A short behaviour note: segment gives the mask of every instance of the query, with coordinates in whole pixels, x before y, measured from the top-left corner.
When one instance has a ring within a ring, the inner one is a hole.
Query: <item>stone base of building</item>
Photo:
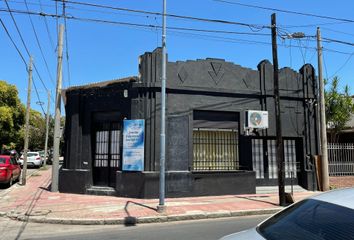
[[[165,192],[167,197],[184,197],[199,196],[224,195],[247,194],[254,194],[256,191],[256,183],[255,172],[249,171],[219,172],[207,172],[171,171],[166,173]],[[118,171],[116,177],[116,196],[135,198],[159,198],[159,172],[124,172]],[[93,194],[88,190],[92,188],[91,172],[88,170],[78,170],[60,169],[60,186],[59,191],[62,192],[86,194]],[[93,191],[98,195],[97,191]]]

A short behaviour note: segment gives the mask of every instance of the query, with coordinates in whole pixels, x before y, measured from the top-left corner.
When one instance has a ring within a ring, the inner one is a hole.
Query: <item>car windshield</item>
[[[311,199],[309,199],[298,203],[290,207],[286,210],[274,216],[259,226],[257,230],[262,236],[268,240],[278,240],[283,239],[292,240],[296,239],[319,240],[330,240],[328,239],[345,240],[354,239],[354,210],[352,209],[322,201]]]
[[[6,162],[6,158],[0,158],[0,164],[5,164]]]

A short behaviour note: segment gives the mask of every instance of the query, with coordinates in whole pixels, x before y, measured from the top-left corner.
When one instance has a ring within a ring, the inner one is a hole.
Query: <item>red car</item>
[[[14,157],[5,155],[0,155],[0,183],[8,184],[8,186],[11,186],[14,182],[19,180],[20,178],[21,170],[20,166]]]

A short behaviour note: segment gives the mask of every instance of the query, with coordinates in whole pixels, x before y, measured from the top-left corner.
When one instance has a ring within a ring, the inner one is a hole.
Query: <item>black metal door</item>
[[[121,168],[121,124],[117,122],[105,122],[101,123],[95,123],[95,130],[93,162],[93,181],[95,186],[105,186],[116,187],[116,171]]]

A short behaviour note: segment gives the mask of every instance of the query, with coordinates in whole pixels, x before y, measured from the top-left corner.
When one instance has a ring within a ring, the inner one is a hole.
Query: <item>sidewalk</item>
[[[264,194],[234,195],[179,198],[168,198],[165,200],[167,209],[164,214],[159,214],[156,210],[158,203],[158,199],[138,199],[104,196],[100,196],[60,193],[53,193],[47,190],[51,180],[51,168],[45,170],[41,170],[27,179],[27,186],[22,186],[18,184],[13,186],[7,191],[0,193],[0,216],[24,221],[67,224],[126,224],[175,221],[197,219],[251,215],[266,214],[277,212],[282,208],[277,205],[278,201],[278,193]],[[308,192],[295,192],[294,197],[296,201],[315,194],[314,192]]]

